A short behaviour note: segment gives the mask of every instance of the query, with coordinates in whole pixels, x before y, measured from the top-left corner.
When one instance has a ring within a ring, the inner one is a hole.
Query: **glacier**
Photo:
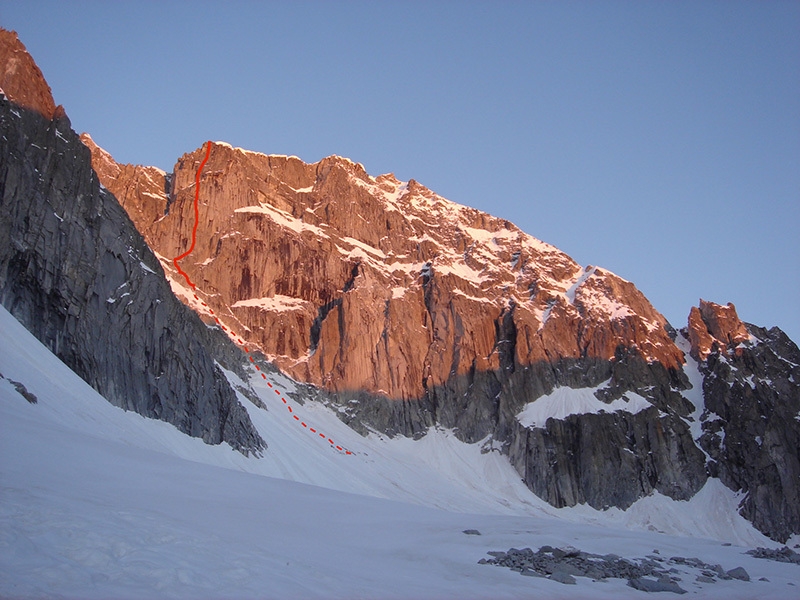
[[[549,545],[637,558],[658,549],[662,555],[696,556],[729,569],[742,565],[751,575],[752,582],[684,583],[685,588],[711,598],[788,598],[796,590],[797,566],[753,558],[743,553],[751,546],[777,546],[735,513],[736,497],[720,486],[709,485],[688,503],[655,496],[643,499],[627,510],[596,511],[585,506],[557,510],[532,495],[500,453],[458,441],[449,431],[433,431],[421,440],[360,436],[342,424],[331,410],[314,402],[296,403],[295,409],[353,450],[351,457],[335,451],[292,423],[259,377],[251,382],[266,406],[266,411],[245,400],[256,427],[269,445],[262,458],[246,457],[225,444],[211,446],[181,433],[171,425],[114,407],[80,379],[25,330],[5,309],[0,308],[0,535],[0,597],[129,598],[353,598],[519,598],[537,595],[552,598],[616,598],[639,594],[618,578],[596,583],[582,577],[574,587],[546,579],[522,577],[508,569],[476,564],[490,550]],[[10,381],[20,382],[39,400],[31,405]],[[297,396],[289,378],[271,376],[274,384]],[[482,535],[464,535],[466,529],[477,529]]]

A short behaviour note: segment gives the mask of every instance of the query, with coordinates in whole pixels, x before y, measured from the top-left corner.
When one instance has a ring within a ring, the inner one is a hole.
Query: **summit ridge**
[[[358,164],[335,155],[309,165],[296,158],[249,153],[216,142],[207,167],[207,190],[194,265],[186,266],[214,311],[227,313],[273,361],[295,377],[333,391],[364,390],[396,399],[419,398],[427,386],[441,384],[454,372],[498,369],[503,352],[524,366],[542,360],[589,357],[611,359],[618,345],[637,346],[646,359],[675,369],[684,362],[682,353],[671,343],[665,320],[633,285],[604,269],[580,266],[561,251],[522,232],[510,222],[446,200],[415,181],[401,182],[390,174],[372,177]],[[156,252],[169,257],[186,241],[192,172],[198,161],[197,151],[183,156],[170,177],[145,168],[108,164],[108,155],[87,137],[100,180],[118,197]],[[495,332],[497,319],[507,312],[517,332],[513,349],[503,348]],[[291,298],[280,311],[264,310],[258,299]],[[365,306],[377,307],[369,320],[358,315]]]

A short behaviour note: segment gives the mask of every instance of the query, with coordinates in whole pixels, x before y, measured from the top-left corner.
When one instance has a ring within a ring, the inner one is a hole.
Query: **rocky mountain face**
[[[208,326],[191,330],[205,349],[223,347],[202,337],[224,333],[244,341],[309,388],[309,395],[334,406],[344,421],[359,431],[419,437],[435,425],[452,429],[460,439],[506,455],[530,489],[555,506],[626,507],[654,491],[675,499],[691,499],[711,475],[744,495],[741,512],[766,534],[782,541],[798,531],[798,430],[797,347],[778,330],[765,331],[740,322],[733,308],[703,302],[691,312],[688,328],[677,333],[633,284],[599,267],[582,267],[562,252],[520,231],[508,221],[447,201],[415,181],[401,182],[390,174],[372,178],[359,164],[335,155],[309,165],[295,157],[271,156],[214,143],[202,174],[196,249],[181,264],[197,287],[189,289],[170,261],[189,247],[194,219],[195,179],[205,148],[180,156],[171,174],[149,166],[121,165],[84,134],[98,180],[117,198],[159,262],[174,291]],[[141,328],[144,373],[159,373],[162,338]],[[111,287],[97,294],[101,301],[76,300],[73,311],[117,310]],[[52,267],[44,264],[30,269],[50,284]],[[146,306],[136,306],[124,318],[138,320]],[[116,267],[99,263],[96,271],[106,278]],[[56,222],[57,232],[89,226]],[[136,257],[150,256],[144,243],[136,242]],[[160,282],[162,269],[142,258]],[[119,321],[103,321],[109,329],[121,327]],[[38,144],[49,149],[55,142],[43,138]],[[135,259],[124,276],[134,277]],[[110,212],[106,221],[126,218]],[[24,219],[11,229],[25,231]]]
[[[496,371],[510,365],[587,358],[611,360],[619,346],[636,347],[645,359],[678,370],[684,357],[671,340],[666,321],[633,285],[603,269],[579,266],[565,254],[518,230],[513,224],[444,200],[414,181],[402,183],[389,174],[374,179],[349,160],[333,156],[310,166],[293,157],[268,156],[214,143],[204,174],[202,216],[198,232],[198,246],[185,268],[211,308],[292,376],[336,392],[364,391],[396,400],[420,399],[427,390],[470,372]],[[153,249],[162,256],[173,256],[186,247],[193,220],[193,189],[201,151],[182,156],[170,177],[154,168],[118,165],[86,135],[100,180],[117,195]]]
[[[690,499],[712,475],[746,496],[741,512],[763,531],[780,540],[798,530],[796,510],[800,480],[782,465],[797,460],[797,392],[786,369],[796,347],[787,338],[781,350],[789,362],[771,361],[785,382],[768,398],[753,398],[747,415],[732,416],[722,410],[723,394],[708,383],[719,352],[771,354],[776,343],[751,333],[731,308],[704,302],[690,313],[690,326],[679,335],[632,284],[599,267],[582,267],[562,252],[518,230],[513,224],[443,199],[415,181],[401,182],[390,174],[372,178],[360,165],[336,155],[310,165],[295,157],[265,155],[215,143],[203,174],[197,249],[184,267],[198,288],[190,293],[172,273],[173,290],[211,323],[211,314],[291,375],[324,391],[345,421],[358,430],[419,437],[434,425],[452,428],[460,438],[505,453],[532,491],[556,506],[626,507],[654,490],[675,499]],[[100,179],[117,195],[151,247],[162,257],[174,256],[187,246],[193,219],[194,178],[202,156],[202,148],[180,157],[171,175],[151,167],[121,165],[84,134]],[[589,388],[608,409],[548,419],[534,426],[522,424],[521,411],[538,399],[564,387]],[[743,461],[745,454],[717,444],[726,426],[762,449],[758,466]],[[770,402],[784,407],[771,436],[756,434],[748,419],[771,411]],[[691,368],[702,370],[704,399],[689,401]],[[773,447],[757,443],[770,437]],[[764,376],[763,361],[754,368]]]
[[[50,88],[41,71],[15,33],[0,28],[0,64],[3,68],[0,72],[0,89],[7,90],[6,94],[13,96],[14,102],[17,106],[37,113],[49,120],[53,119],[58,108],[59,116],[63,116],[63,106],[56,107]]]
[[[214,444],[225,442],[246,454],[260,452],[265,446],[235,394],[215,363],[234,351],[229,341],[213,339],[214,333],[173,296],[159,262],[113,195],[101,186],[91,166],[91,154],[73,131],[63,109],[56,109],[48,86],[15,34],[0,29],[0,69],[3,93],[0,97],[0,302],[76,373],[117,406],[172,423],[182,431]],[[216,357],[208,348],[218,348]]]
[[[746,492],[740,512],[763,532],[776,539],[785,539],[787,532],[800,532],[800,369],[800,350],[778,327],[768,330],[740,322],[733,305],[722,306],[701,301],[700,308],[692,308],[688,331],[692,344],[691,354],[700,359],[705,407],[701,418],[703,433],[698,442],[709,457],[709,472],[732,489]]]

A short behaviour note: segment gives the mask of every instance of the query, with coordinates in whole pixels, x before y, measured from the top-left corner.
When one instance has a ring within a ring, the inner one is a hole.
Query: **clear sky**
[[[800,343],[800,1],[537,2],[47,2],[1,2],[0,25],[18,31],[78,131],[87,131],[120,162],[156,165],[169,171],[178,157],[211,139],[266,153],[293,154],[310,163],[333,153],[361,162],[372,176],[391,171],[402,180],[413,178],[447,198],[511,220],[527,232],[562,249],[582,264],[601,265],[634,282],[676,327],[684,326],[690,307],[700,299],[735,303],[742,319],[767,327],[777,325]]]

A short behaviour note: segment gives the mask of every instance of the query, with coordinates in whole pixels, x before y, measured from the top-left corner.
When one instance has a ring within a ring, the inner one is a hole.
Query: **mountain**
[[[339,421],[334,412],[313,402],[291,402],[295,410],[354,450],[346,457],[287,423],[286,412],[269,386],[287,385],[287,379],[272,374],[252,385],[269,410],[244,402],[257,429],[271,443],[261,458],[246,457],[221,445],[206,445],[166,424],[117,409],[79,379],[0,306],[0,530],[4,547],[0,555],[0,595],[4,598],[361,598],[617,598],[638,595],[619,574],[596,581],[581,576],[569,587],[546,577],[526,577],[509,569],[478,563],[491,551],[544,546],[615,555],[637,564],[660,557],[681,579],[680,586],[708,598],[788,598],[796,579],[797,565],[760,559],[743,552],[746,546],[774,546],[735,512],[737,496],[714,480],[689,502],[674,502],[657,494],[641,500],[627,511],[598,512],[584,507],[554,509],[530,493],[503,456],[460,442],[447,432],[433,431],[422,439],[363,437]],[[751,582],[727,579],[726,571],[744,567]],[[721,565],[721,573],[702,574],[704,564]]]
[[[739,321],[733,305],[722,306],[701,301],[699,308],[693,308],[689,318],[688,337],[692,341],[691,354],[699,363],[705,409],[702,418],[702,434],[696,439],[708,457],[707,471],[730,488],[745,493],[739,511],[761,531],[776,539],[785,540],[789,534],[800,531],[800,400],[800,350],[778,327],[768,330]]]
[[[42,87],[31,59],[26,77],[10,77],[3,106],[2,205],[4,252],[0,252],[0,301],[66,363],[114,404],[171,422],[213,444],[224,441],[245,453],[260,453],[266,445],[249,415],[248,401],[262,405],[246,367],[255,361],[266,381],[266,359],[304,385],[292,384],[305,403],[331,406],[342,421],[363,435],[403,436],[420,442],[444,428],[461,441],[508,460],[529,490],[555,508],[587,504],[596,510],[627,509],[654,495],[687,502],[719,482],[742,496],[740,512],[762,532],[782,542],[800,531],[798,435],[800,403],[800,351],[782,332],[741,323],[732,307],[701,301],[684,329],[677,332],[633,285],[601,267],[581,267],[564,253],[524,233],[507,221],[445,200],[415,181],[401,182],[390,174],[372,178],[359,164],[335,155],[310,165],[295,157],[271,156],[212,142],[179,158],[171,174],[152,167],[118,164],[85,133],[79,143],[64,115],[48,118],[13,101],[43,94],[18,91],[12,86]],[[181,264],[189,279],[182,278],[172,259],[190,252]],[[222,367],[241,378],[232,385]]]
[[[677,333],[632,284],[599,267],[581,267],[562,252],[518,230],[513,224],[443,199],[415,181],[400,182],[390,174],[372,178],[355,162],[334,156],[310,165],[295,157],[269,156],[215,143],[205,166],[197,247],[185,267],[197,289],[188,291],[167,260],[163,263],[176,293],[212,322],[217,319],[293,377],[328,391],[343,420],[359,430],[420,437],[432,426],[451,428],[460,439],[503,451],[534,493],[556,506],[626,507],[655,490],[679,501],[693,497],[711,474],[746,496],[741,510],[763,531],[781,540],[799,530],[797,420],[799,392],[791,367],[800,363],[795,345],[777,330],[769,334],[739,321],[734,309],[702,301],[683,333]],[[181,156],[170,175],[151,167],[120,165],[84,133],[99,178],[115,193],[150,245],[161,256],[175,256],[186,246],[193,221],[194,180],[204,149]],[[772,381],[737,418],[728,416],[721,393],[704,383],[713,374],[707,360],[730,347],[741,353],[767,354],[775,358],[756,367],[762,382]],[[719,438],[726,430],[748,439],[747,452],[721,450]],[[519,414],[556,406],[534,424],[521,422]],[[577,409],[586,389],[593,409]],[[757,468],[745,458],[758,456]]]
[[[212,333],[171,292],[158,261],[115,198],[101,186],[91,166],[90,154],[73,130],[63,108],[54,106],[48,85],[14,32],[0,30],[1,90],[0,109],[0,302],[74,371],[114,405],[174,424],[182,431],[211,443],[225,442],[244,452],[260,452],[265,446],[214,360],[225,362],[223,349],[211,355]]]
[[[363,391],[395,400],[414,400],[458,375],[582,358],[611,360],[618,346],[637,346],[645,359],[673,369],[682,364],[682,354],[671,341],[666,321],[633,285],[603,269],[579,266],[564,253],[518,230],[513,224],[441,198],[417,182],[401,182],[389,174],[374,179],[352,160],[333,156],[309,166],[295,157],[268,156],[216,143],[204,171],[202,214],[197,233],[199,243],[186,267],[208,304],[291,375],[334,392]],[[116,195],[152,248],[165,258],[177,255],[186,247],[193,220],[194,181],[203,149],[182,156],[170,176],[152,167],[118,165],[84,133],[83,140],[93,150],[93,165],[104,185]]]

